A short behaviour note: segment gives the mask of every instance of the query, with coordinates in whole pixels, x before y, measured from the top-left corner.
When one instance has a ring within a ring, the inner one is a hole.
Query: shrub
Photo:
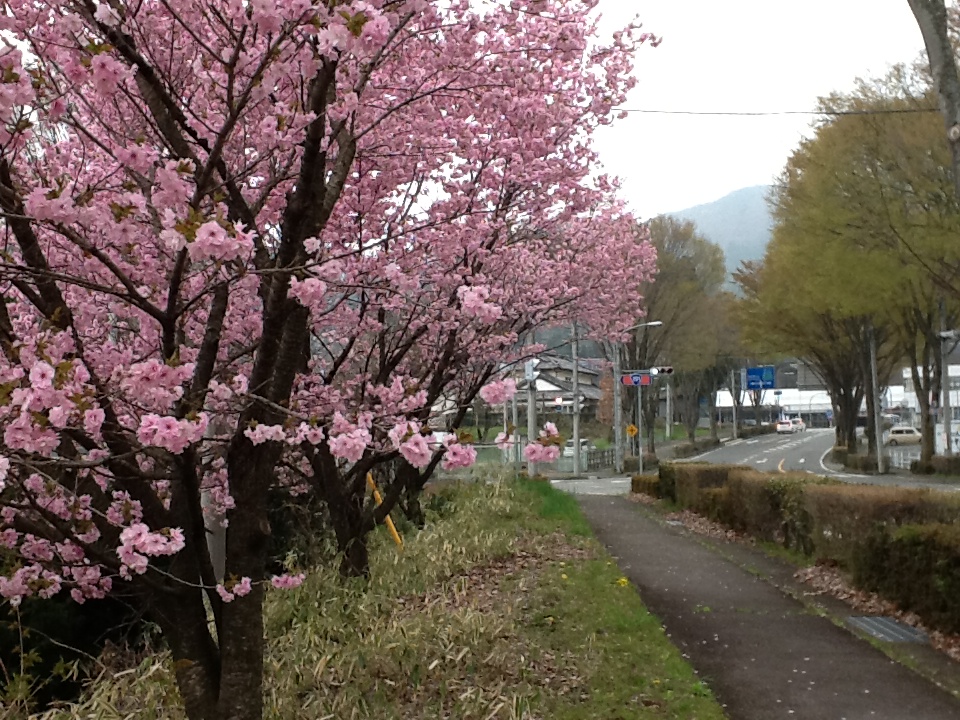
[[[728,487],[709,487],[701,489],[697,496],[695,507],[691,508],[696,512],[718,522],[726,523],[725,512],[728,505]]]
[[[659,483],[657,495],[659,497],[667,499],[672,502],[676,502],[676,473],[675,469],[678,465],[671,463],[664,463],[659,466],[658,471],[658,475]]]
[[[911,461],[910,466],[910,473],[918,475],[930,475],[936,472],[933,463],[929,461],[925,462],[919,459]]]
[[[845,456],[844,465],[847,469],[865,473],[876,473],[877,465],[876,455],[869,455],[849,454]],[[884,457],[885,467],[890,467],[890,460],[888,456]]]
[[[849,454],[849,449],[845,446],[835,446],[831,449],[829,457],[831,462],[846,466]]]
[[[708,438],[699,440],[692,443],[686,443],[678,444],[673,446],[673,454],[674,458],[681,459],[691,457],[703,453],[720,446],[720,441]]]
[[[681,506],[696,510],[699,506],[699,495],[702,489],[721,487],[726,483],[730,470],[739,466],[692,463],[682,463],[674,466],[676,500]]]
[[[960,516],[957,500],[928,490],[859,485],[814,485],[806,488],[804,495],[805,505],[814,521],[812,536],[818,558],[834,560],[850,568],[858,544],[864,542],[881,528],[897,528],[901,525],[956,521]]]
[[[639,463],[637,457],[633,456],[625,457],[623,463],[625,472],[639,472]]]
[[[654,453],[643,452],[643,465],[644,471],[653,470],[659,467],[659,457]]]
[[[775,433],[775,425],[761,425],[757,426],[749,426],[738,428],[738,436],[741,438],[748,438]]]
[[[945,475],[960,475],[960,457],[954,456],[949,457],[943,456],[933,456],[931,459],[931,464],[934,473]]]
[[[631,491],[634,493],[644,494],[654,497],[659,497],[659,492],[660,480],[658,476],[652,475],[634,475],[631,479]]]
[[[727,485],[727,506],[724,510],[724,521],[740,532],[748,533],[762,539],[773,540],[781,524],[781,515],[773,485],[767,475],[748,468],[729,473]]]
[[[856,585],[874,591],[895,602],[903,609],[914,611],[926,621],[945,632],[960,633],[960,526],[939,524],[907,525],[890,532],[875,532],[859,547],[854,565]]]

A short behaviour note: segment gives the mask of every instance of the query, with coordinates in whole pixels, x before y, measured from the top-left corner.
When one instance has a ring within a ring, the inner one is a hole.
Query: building
[[[553,354],[544,353],[532,360],[537,374],[535,382],[536,402],[538,415],[548,413],[573,414],[573,372],[574,364],[571,358]],[[600,387],[600,379],[603,369],[603,362],[595,359],[579,359],[578,364],[578,378],[580,394],[580,414],[583,419],[595,419],[602,394]],[[527,382],[524,376],[524,365],[518,365],[511,374],[517,381],[517,400],[520,407],[526,408],[527,398]]]

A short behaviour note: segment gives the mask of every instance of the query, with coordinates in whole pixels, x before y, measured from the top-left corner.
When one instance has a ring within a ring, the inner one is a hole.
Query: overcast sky
[[[811,110],[819,96],[851,88],[854,78],[882,75],[891,64],[913,61],[923,50],[922,38],[906,0],[600,0],[604,31],[611,31],[638,15],[645,29],[663,38],[659,48],[642,47],[637,55],[636,72],[639,84],[626,105],[639,109],[680,111],[751,112]],[[623,179],[623,195],[642,218],[710,202],[742,187],[772,183],[813,118],[805,115],[740,117],[633,114],[600,134],[598,148],[607,171]]]

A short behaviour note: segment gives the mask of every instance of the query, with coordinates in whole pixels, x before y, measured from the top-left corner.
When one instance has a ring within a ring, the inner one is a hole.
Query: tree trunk
[[[202,598],[202,590],[183,585],[168,593],[150,592],[147,596],[148,615],[159,625],[170,649],[173,660],[177,685],[189,720],[218,720],[217,708],[220,680],[219,651],[209,631],[207,615]]]
[[[920,366],[913,357],[911,364],[911,375],[914,391],[917,397],[920,414],[921,446],[920,463],[928,463],[934,454],[934,435],[935,431],[930,412],[930,399],[935,377],[931,375],[929,365],[930,345],[924,344]],[[938,379],[939,374],[935,373]]]
[[[415,490],[408,485],[405,485],[400,503],[401,510],[406,518],[419,529],[425,528],[425,516],[422,505],[420,501],[420,492]]]
[[[336,497],[329,497],[327,502],[341,558],[339,570],[342,577],[370,577],[369,556],[363,519],[363,504],[364,496],[352,497],[334,493]]]
[[[710,416],[710,427],[711,439],[716,442],[719,438],[716,399],[716,393],[712,389],[708,394],[708,409]]]
[[[250,577],[252,588],[249,594],[224,604],[220,630],[221,678],[217,720],[261,720],[263,709],[263,658],[265,646],[262,610],[270,528],[267,515],[267,493],[275,474],[275,464],[280,451],[273,445],[256,448],[244,436],[236,435],[228,454],[228,465],[231,493],[235,500],[226,537],[226,558],[225,577],[227,581]]]
[[[937,92],[947,134],[947,141],[951,150],[955,195],[960,201],[960,126],[960,79],[955,59],[955,54],[948,35],[947,9],[943,0],[908,0],[921,32],[925,45],[934,86]]]

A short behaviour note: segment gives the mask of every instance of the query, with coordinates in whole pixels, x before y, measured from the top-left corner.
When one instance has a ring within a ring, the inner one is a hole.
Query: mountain
[[[669,213],[673,217],[694,222],[699,232],[712,242],[720,246],[725,254],[727,271],[732,272],[737,269],[743,260],[758,260],[762,258],[771,233],[772,219],[766,201],[769,186],[755,186],[737,190],[716,201]]]

